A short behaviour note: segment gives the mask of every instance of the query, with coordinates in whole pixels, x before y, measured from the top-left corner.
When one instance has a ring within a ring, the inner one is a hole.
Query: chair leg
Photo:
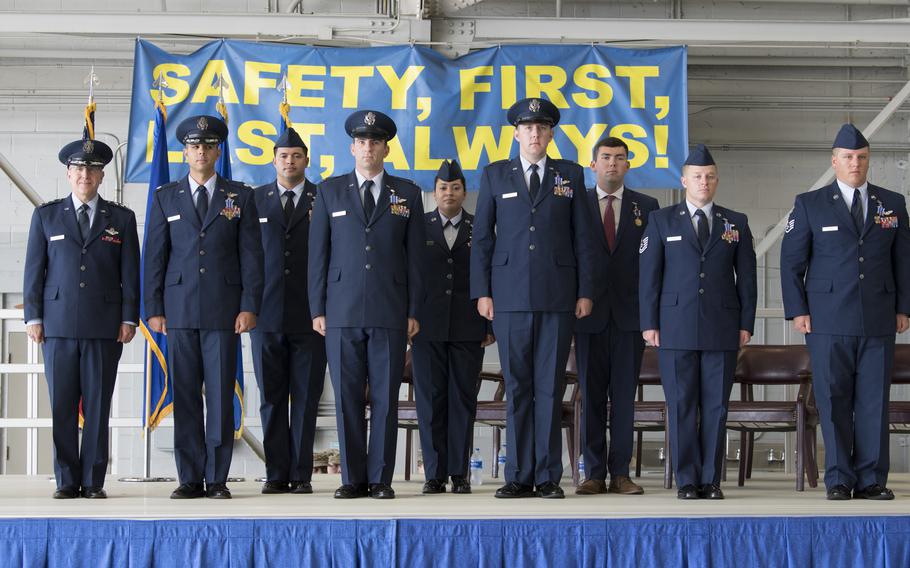
[[[748,450],[745,455],[746,463],[746,478],[751,479],[753,467],[755,432],[748,432]]]
[[[673,486],[673,480],[672,465],[669,430],[665,427],[664,452],[665,457],[664,476],[664,489],[671,489]]]
[[[500,454],[501,448],[501,430],[499,426],[493,426],[493,445],[495,449],[495,453],[497,457],[493,464],[492,473],[493,478],[499,478],[499,463],[498,458]]]
[[[406,428],[405,451],[405,469],[404,476],[406,481],[410,481],[412,466],[412,438],[413,432],[410,428]]]
[[[746,477],[746,462],[744,458],[747,451],[747,437],[745,431],[740,431],[740,459],[738,465],[738,486],[742,487],[744,485]]]
[[[806,441],[806,451],[807,461],[806,465],[808,478],[810,487],[816,488],[818,484],[817,443],[817,433],[815,428],[808,428],[808,435]]]
[[[643,448],[642,449],[643,439],[643,432],[639,430],[636,434],[636,455],[635,478],[641,478]]]
[[[574,438],[574,428],[570,427],[566,427],[566,437],[567,449],[571,465],[572,477],[573,483],[576,487],[579,483],[579,479],[578,458],[576,454],[575,447],[573,442]]]
[[[806,435],[805,428],[797,428],[797,438],[796,445],[797,449],[796,464],[795,470],[797,475],[796,482],[796,491],[800,492],[804,491],[805,473],[805,439]]]

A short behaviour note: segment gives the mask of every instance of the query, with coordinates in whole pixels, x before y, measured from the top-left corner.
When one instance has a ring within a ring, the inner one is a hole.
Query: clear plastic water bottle
[[[585,479],[585,473],[584,458],[583,454],[580,454],[578,460],[578,465],[579,477],[583,482]]]
[[[483,484],[483,460],[479,448],[475,448],[470,460],[470,482],[472,486],[476,485],[478,486]]]
[[[504,470],[506,465],[506,454],[507,446],[504,442],[500,448],[497,458],[498,467],[501,475],[503,475]]]

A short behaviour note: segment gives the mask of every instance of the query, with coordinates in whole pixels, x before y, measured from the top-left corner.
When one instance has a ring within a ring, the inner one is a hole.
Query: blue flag
[[[243,404],[244,378],[241,336],[237,336],[237,360],[234,391],[233,405],[234,427],[235,437],[239,438],[243,430],[243,424],[244,408]],[[220,146],[221,154],[216,166],[216,171],[222,178],[231,179],[231,167],[229,142],[226,138]],[[225,123],[228,124],[228,115],[226,107],[223,103],[219,102],[217,108]]]
[[[145,428],[150,431],[155,429],[160,423],[173,410],[173,394],[170,384],[167,363],[167,340],[164,334],[151,331],[147,324],[144,301],[140,301],[140,331],[146,340],[145,363],[145,388],[143,420]],[[156,105],[156,112],[145,226],[148,226],[149,213],[152,209],[153,196],[156,188],[169,182],[166,130],[166,109],[159,101]],[[144,277],[140,276],[140,282],[145,282]],[[144,241],[142,251],[147,250]]]

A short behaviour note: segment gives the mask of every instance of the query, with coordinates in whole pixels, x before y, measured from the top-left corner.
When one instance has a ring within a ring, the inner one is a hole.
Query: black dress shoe
[[[894,500],[894,495],[892,491],[883,486],[878,484],[875,484],[860,490],[854,490],[853,498],[857,499],[880,500]]]
[[[266,481],[263,485],[261,492],[263,494],[281,494],[288,493],[290,489],[289,483],[284,481]]]
[[[80,492],[78,488],[68,487],[63,487],[56,490],[53,495],[53,499],[74,499],[80,497]]]
[[[697,488],[693,485],[686,485],[678,489],[677,496],[678,499],[687,500],[693,500],[699,498],[699,492]]]
[[[431,479],[426,481],[423,487],[422,492],[424,494],[440,494],[446,492],[446,485],[444,480],[440,479]]]
[[[470,484],[464,476],[451,476],[452,486],[452,494],[468,494],[472,493]]]
[[[537,486],[536,491],[538,497],[548,499],[564,499],[565,497],[564,492],[558,484],[551,481],[549,481]]]
[[[704,484],[700,489],[699,493],[699,497],[703,499],[718,500],[724,499],[724,495],[719,485],[715,484]]]
[[[497,489],[495,496],[497,498],[522,498],[535,497],[536,493],[533,486],[521,484],[516,482],[511,482]]]
[[[290,485],[290,492],[296,494],[312,494],[313,492],[312,486],[310,482],[306,481],[292,481]]]
[[[360,498],[369,496],[368,486],[365,484],[346,484],[341,486],[335,491],[334,496],[335,499],[349,499]]]
[[[838,501],[851,500],[851,492],[849,488],[845,485],[839,484],[827,490],[827,499],[830,500]]]
[[[205,496],[204,488],[202,483],[183,483],[171,493],[170,498],[173,499],[190,499],[201,498]]]
[[[93,499],[106,499],[107,495],[105,491],[102,487],[86,487],[82,489],[81,493],[84,498]]]
[[[215,483],[207,485],[205,496],[208,498],[213,499],[231,499],[232,497],[230,490],[227,487],[225,483]]]
[[[371,498],[378,499],[395,499],[395,493],[390,485],[383,483],[370,484],[369,493]]]

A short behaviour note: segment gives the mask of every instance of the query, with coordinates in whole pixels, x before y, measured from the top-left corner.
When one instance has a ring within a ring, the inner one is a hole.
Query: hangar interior
[[[171,53],[190,53],[211,40],[223,38],[337,47],[411,44],[428,46],[449,57],[458,57],[474,49],[507,44],[599,44],[636,49],[688,45],[688,110],[690,143],[707,143],[719,164],[720,180],[717,203],[748,214],[759,254],[759,317],[754,342],[771,344],[802,343],[783,318],[778,268],[780,226],[796,195],[830,181],[830,143],[842,122],[853,122],[867,133],[873,153],[869,181],[906,195],[910,192],[910,72],[910,0],[560,0],[539,2],[483,0],[158,0],[0,0],[0,187],[0,293],[2,297],[2,352],[4,368],[0,390],[0,439],[5,447],[0,474],[52,474],[50,416],[43,376],[20,365],[37,362],[40,351],[27,342],[20,313],[23,263],[33,197],[46,202],[70,193],[56,152],[65,143],[79,137],[89,84],[95,88],[97,137],[124,154],[127,137],[136,38],[145,39]],[[110,473],[119,476],[140,474],[146,461],[141,423],[143,342],[137,339],[125,349],[113,405]],[[122,162],[109,165],[100,193],[107,199],[119,199],[136,212],[141,237],[147,191],[145,184],[124,184]],[[151,456],[153,473],[174,474],[172,430],[168,421],[152,435]],[[328,380],[320,407],[318,450],[334,443],[334,407]],[[232,475],[261,476],[264,464],[246,444],[236,443]],[[256,386],[247,352],[245,422],[251,434],[260,436]],[[910,436],[891,436],[892,471],[908,471]],[[792,440],[783,434],[766,434],[758,443],[760,449],[792,450]],[[647,189],[665,205],[680,201],[682,194],[677,187]],[[658,436],[649,440],[648,465],[658,470]],[[476,428],[478,443],[489,456],[490,429]],[[495,349],[488,349],[485,365],[498,369]],[[891,392],[906,400],[910,388],[904,387]],[[426,209],[433,208],[432,194],[424,193]],[[403,464],[403,443],[399,440],[399,472]],[[732,434],[730,458],[735,450],[736,434]]]

